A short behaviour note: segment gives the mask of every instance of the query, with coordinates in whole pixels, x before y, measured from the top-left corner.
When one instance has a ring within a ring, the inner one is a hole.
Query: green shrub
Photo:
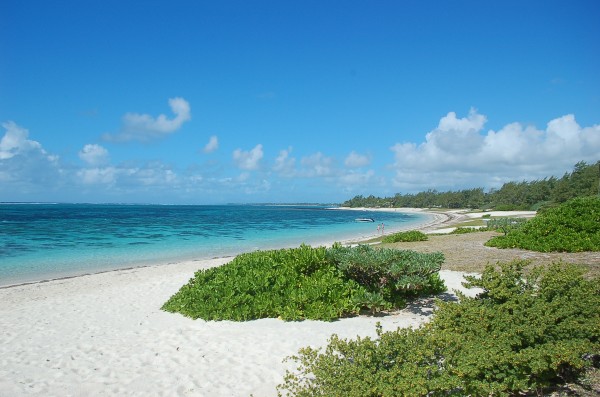
[[[382,240],[383,243],[408,242],[427,241],[428,237],[427,235],[420,231],[413,230],[413,231],[398,232],[384,237]]]
[[[446,289],[439,277],[438,273],[444,260],[443,253],[420,253],[408,250],[386,249],[376,249],[368,245],[360,245],[351,249],[337,244],[328,250],[327,257],[349,278],[356,281],[367,290],[366,301],[378,298],[389,303],[393,307],[403,307],[406,296],[437,293]],[[365,304],[363,306],[369,307],[371,305]]]
[[[331,320],[343,316],[357,313],[359,308],[354,306],[354,295],[365,291],[355,281],[343,278],[340,271],[326,259],[326,251],[325,247],[313,248],[304,245],[298,248],[267,251],[258,251],[237,256],[232,262],[222,266],[196,272],[193,278],[163,305],[163,310],[181,313],[189,317],[210,320],[230,320],[241,321],[269,317],[280,317],[286,320],[313,319]]]
[[[528,210],[530,209],[528,205],[526,204],[517,205],[515,204],[500,204],[495,206],[494,205],[494,210],[499,211],[521,211]]]
[[[524,261],[501,265],[499,272],[489,265],[480,278],[469,277],[467,286],[483,288],[484,292],[474,299],[459,295],[460,303],[440,302],[430,322],[417,329],[401,329],[384,333],[378,326],[376,338],[341,339],[334,335],[325,349],[302,348],[298,355],[289,358],[298,364],[297,371],[287,371],[283,384],[278,386],[279,395],[306,396],[505,396],[542,391],[547,386],[572,380],[589,364],[591,355],[600,351],[600,279],[589,280],[583,279],[581,269],[573,265],[554,264],[547,270],[537,269],[525,277],[522,271]]]
[[[445,288],[437,272],[419,271],[420,267],[432,268],[430,262],[443,260],[442,254],[419,254],[396,250],[374,252],[361,246],[344,249],[344,253],[362,263],[368,263],[378,270],[382,277],[389,277],[390,281],[360,285],[367,280],[360,277],[352,278],[353,272],[344,271],[344,265],[334,260],[343,248],[338,244],[328,251],[325,247],[312,248],[304,245],[298,248],[256,252],[239,255],[231,262],[222,266],[198,271],[193,278],[165,303],[161,309],[171,312],[179,312],[187,317],[209,320],[226,320],[243,321],[261,318],[281,318],[285,320],[298,320],[307,319],[330,320],[357,314],[364,309],[376,312],[381,310],[402,307],[405,303],[404,298],[422,292],[436,291]],[[426,275],[427,284],[419,285],[421,273]]]
[[[499,231],[504,233],[505,236],[508,232],[516,230],[523,226],[527,220],[525,218],[503,217],[499,218],[490,219],[487,223],[487,230],[492,230]]]
[[[573,199],[555,208],[551,208],[539,214],[516,230],[509,231],[507,235],[495,237],[486,243],[486,245],[501,248],[519,248],[542,252],[567,252],[600,251],[600,197],[586,197]]]
[[[478,232],[483,231],[488,229],[482,228],[460,227],[457,227],[452,231],[448,234],[465,234]]]

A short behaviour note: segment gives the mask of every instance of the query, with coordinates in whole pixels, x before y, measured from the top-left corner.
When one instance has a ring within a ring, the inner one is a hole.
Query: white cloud
[[[346,158],[344,162],[345,166],[349,168],[359,168],[367,166],[370,164],[370,159],[368,156],[359,154],[354,151],[352,151]]]
[[[205,153],[211,153],[218,149],[219,145],[218,138],[217,136],[211,136],[208,143],[207,143],[203,149],[204,154]]]
[[[9,121],[2,123],[2,127],[6,130],[5,134],[0,141],[0,160],[9,159],[20,154],[26,154],[29,152],[38,152],[46,156],[48,155],[39,142],[27,139],[29,134],[28,130],[19,126],[15,122]]]
[[[77,175],[83,183],[87,185],[100,184],[113,184],[116,180],[118,170],[113,167],[100,168],[96,167],[96,168],[81,169],[77,171]]]
[[[79,181],[87,185],[99,184],[104,185],[109,185],[113,188],[123,191],[127,191],[134,190],[141,187],[145,188],[150,187],[160,188],[163,187],[172,187],[178,184],[179,178],[175,171],[168,166],[160,162],[155,161],[138,166],[134,164],[122,164],[118,166],[98,167],[85,168],[78,170],[76,174],[79,179]]]
[[[28,139],[29,131],[11,121],[2,123],[2,127],[7,130],[0,140],[0,180],[7,185],[0,186],[0,193],[11,193],[17,195],[22,191],[10,191],[18,189],[25,191],[44,191],[48,185],[58,186],[65,171],[59,167],[59,157],[48,153],[39,142]]]
[[[271,183],[264,179],[253,184],[249,184],[244,187],[244,193],[250,195],[254,195],[260,193],[264,193],[270,191],[271,187]]]
[[[391,147],[395,160],[386,169],[372,168],[370,155],[353,151],[345,157],[337,158],[318,152],[303,157],[289,148],[280,150],[267,170],[263,145],[259,144],[249,150],[238,149],[232,152],[233,164],[224,162],[213,156],[203,164],[193,164],[181,169],[160,161],[146,162],[134,159],[118,164],[111,162],[108,150],[99,144],[86,144],[77,153],[82,161],[64,167],[58,157],[47,152],[39,141],[30,139],[28,130],[12,122],[1,123],[4,130],[0,135],[0,199],[41,200],[60,196],[62,200],[190,201],[199,199],[220,201],[240,199],[245,194],[252,194],[256,201],[272,197],[282,200],[292,200],[290,196],[317,199],[327,194],[334,198],[340,195],[416,192],[432,188],[441,190],[481,187],[498,187],[509,181],[531,180],[554,175],[560,177],[581,160],[592,164],[599,160],[600,146],[600,125],[581,127],[572,114],[552,119],[542,128],[517,122],[511,123],[494,130],[486,129],[486,117],[473,109],[462,118],[452,111],[433,124],[433,129],[424,135],[421,142],[400,142]],[[218,139],[215,135],[204,148],[208,150],[218,146]],[[260,169],[269,171],[264,173],[251,172]]]
[[[242,172],[235,180],[235,181],[240,182],[245,182],[249,180],[251,176],[252,175],[248,172]]]
[[[370,182],[375,175],[375,173],[373,170],[369,170],[363,173],[359,172],[349,172],[344,175],[340,176],[340,180],[344,185],[355,186],[361,186],[366,184]]]
[[[259,169],[260,161],[263,157],[263,148],[261,144],[257,144],[252,150],[248,151],[243,151],[240,149],[236,149],[233,153],[233,158],[238,168],[245,170],[254,170]]]
[[[124,166],[119,169],[119,183],[123,186],[133,187],[137,186],[152,187],[172,187],[180,181],[175,171],[171,169],[171,167],[159,161],[154,161],[145,164],[139,167],[135,166]]]
[[[441,119],[438,127],[427,134],[424,142],[418,144],[409,142],[399,143],[391,147],[395,157],[393,167],[396,171],[395,185],[404,189],[419,190],[429,188],[496,187],[507,181],[525,179],[530,180],[553,175],[559,176],[572,169],[573,165],[579,161],[595,162],[600,152],[600,126],[581,128],[577,123],[573,115],[567,115],[550,121],[544,131],[531,126],[525,126],[520,123],[511,123],[496,131],[482,131],[487,118],[472,109],[467,117],[459,119],[453,111]]]
[[[316,177],[333,176],[335,172],[334,163],[333,158],[325,156],[320,151],[309,156],[301,158],[301,164],[303,167],[303,176],[310,177]]]
[[[182,98],[177,97],[169,99],[169,106],[176,117],[169,119],[166,115],[161,114],[156,118],[148,114],[128,113],[123,116],[121,129],[119,133],[115,134],[106,134],[102,137],[108,141],[120,142],[135,141],[145,142],[166,136],[180,129],[183,123],[191,119],[190,106],[188,102]]]
[[[78,154],[80,159],[92,166],[98,166],[103,165],[109,162],[109,155],[107,149],[99,145],[95,144],[86,144],[83,148]]]
[[[295,167],[296,159],[293,157],[289,157],[292,151],[291,147],[286,150],[281,150],[275,160],[275,163],[272,170],[276,172],[280,175],[286,177],[291,177],[295,175]]]

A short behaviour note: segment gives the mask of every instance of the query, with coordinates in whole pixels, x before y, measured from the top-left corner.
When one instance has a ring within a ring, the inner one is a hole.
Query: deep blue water
[[[376,234],[377,224],[384,223],[387,231],[407,227],[427,221],[427,215],[413,214],[335,210],[312,206],[272,206],[238,205],[209,206],[50,204],[0,204],[0,285],[5,285],[159,263],[228,256],[259,249],[294,247],[303,243],[315,245]],[[357,217],[371,217],[375,223],[354,222]]]

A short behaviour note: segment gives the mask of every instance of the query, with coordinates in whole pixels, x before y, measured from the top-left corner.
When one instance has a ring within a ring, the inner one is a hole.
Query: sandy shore
[[[286,322],[275,319],[266,319],[241,323],[191,320],[180,315],[162,312],[160,306],[186,282],[197,269],[221,265],[232,258],[222,258],[117,271],[0,289],[0,396],[110,396],[114,395],[149,396],[276,396],[275,386],[282,382],[287,365],[281,361],[304,346],[323,346],[333,333],[346,337],[375,335],[375,324],[380,321],[386,330],[410,326],[417,326],[427,319],[432,309],[432,299],[426,299],[416,302],[403,311],[384,317],[356,317],[329,323],[316,321]],[[462,289],[463,273],[446,270],[440,272],[450,290]],[[428,228],[452,219],[452,215],[440,214]],[[444,298],[453,298],[449,292]]]
[[[396,227],[390,227],[386,224],[385,234],[389,234],[402,231],[411,230],[421,230],[426,232],[440,228],[452,221],[460,218],[452,212],[440,212],[430,211],[426,209],[410,208],[387,208],[341,207],[337,207],[333,209],[357,211],[360,212],[368,211],[373,212],[389,212],[418,213],[425,214],[430,218],[417,226],[410,224],[408,226]],[[352,242],[368,240],[382,236],[374,230],[373,234],[361,236],[359,238],[351,240]],[[342,241],[342,243],[347,243],[351,241]]]
[[[396,314],[384,317],[356,317],[329,323],[317,321],[285,322],[273,318],[240,323],[191,320],[180,315],[162,312],[159,307],[190,278],[196,269],[225,263],[223,259],[112,272],[8,288],[0,290],[0,396],[107,396],[111,395],[144,396],[231,396],[276,396],[275,386],[282,382],[286,367],[282,360],[304,346],[324,346],[333,332],[344,337],[375,335],[375,324],[379,320],[385,329],[418,325],[427,319],[432,307],[432,300],[423,300]],[[462,273],[443,270],[442,275],[450,289],[461,288]]]
[[[468,209],[460,209],[440,211],[431,209],[409,208],[370,208],[358,207],[354,208],[344,207],[339,207],[339,209],[347,210],[364,211],[396,212],[411,213],[421,213],[429,216],[430,220],[420,225],[415,229],[428,233],[449,233],[455,229],[455,225],[461,222],[484,217],[486,215],[493,217],[517,217],[530,218],[536,215],[536,211],[497,211],[473,212]],[[386,229],[386,234],[402,231],[416,228],[413,226],[406,226],[408,227]],[[378,237],[378,234],[366,236],[362,240]]]

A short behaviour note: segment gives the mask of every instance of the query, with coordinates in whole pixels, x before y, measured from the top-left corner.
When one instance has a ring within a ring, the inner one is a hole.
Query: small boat
[[[358,222],[374,222],[374,219],[372,218],[356,218],[355,221]]]

